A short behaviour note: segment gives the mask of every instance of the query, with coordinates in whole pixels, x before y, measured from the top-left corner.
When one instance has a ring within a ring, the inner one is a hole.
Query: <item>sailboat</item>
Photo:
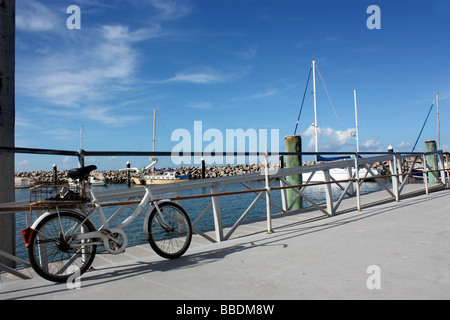
[[[316,64],[315,60],[312,61],[313,81],[313,87],[314,109],[315,121],[314,125],[315,131],[315,150],[316,154],[315,158],[316,162],[321,161],[336,161],[346,159],[351,159],[350,156],[327,158],[323,157],[318,154],[319,150],[318,139],[318,129],[317,110],[316,87],[316,76],[315,74]],[[330,170],[330,176],[335,180],[346,180],[350,178],[349,173],[347,168],[334,168]],[[318,171],[314,173],[303,173],[303,180],[311,182],[321,182],[325,181],[325,179],[323,171]],[[358,120],[357,109],[356,90],[354,90],[355,117],[356,119],[356,131],[357,151],[359,154],[359,135]],[[359,177],[364,177],[368,176],[368,170],[362,167],[359,171]],[[372,170],[377,176],[381,173],[377,170]],[[356,174],[355,173],[355,169],[352,169],[352,175]]]
[[[422,127],[414,145],[411,152],[414,152],[417,145],[422,134],[431,112],[436,102],[437,114],[437,150],[441,150],[440,137],[440,127],[439,104],[439,92],[437,92],[436,97],[431,105]],[[424,175],[424,171],[423,164],[416,164],[412,171],[413,176],[418,179],[423,179]],[[444,154],[443,159],[444,163],[443,164],[446,171],[449,167],[450,157],[448,154]],[[438,172],[439,176],[442,172]],[[440,159],[437,160],[440,161]]]
[[[163,170],[153,169],[150,173],[138,178],[139,177],[132,177],[133,182],[138,185],[161,184],[173,183],[178,182],[188,181],[190,179],[190,175],[180,175],[174,170]],[[156,108],[153,111],[153,140],[152,138],[153,146],[153,152],[155,152],[156,140],[155,141],[156,121]]]

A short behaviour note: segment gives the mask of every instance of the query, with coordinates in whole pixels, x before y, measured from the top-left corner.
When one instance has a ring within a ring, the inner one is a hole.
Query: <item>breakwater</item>
[[[254,163],[252,164],[224,165],[222,166],[216,165],[210,166],[206,166],[204,174],[205,178],[214,178],[227,176],[240,175],[264,171],[264,164],[260,163]],[[23,186],[41,184],[41,183],[50,184],[54,182],[54,175],[53,171],[34,171],[30,172],[15,172],[16,182],[16,186]],[[128,181],[126,171],[114,170],[108,170],[104,171],[95,171],[90,174],[100,180],[106,181],[111,184],[126,184]],[[202,170],[200,166],[183,166],[185,167],[173,168],[159,168],[157,172],[162,173],[166,171],[174,171],[181,175],[189,175],[191,179],[202,179]],[[68,181],[67,170],[62,170],[57,172],[57,179],[58,183],[63,183]],[[379,163],[374,163],[373,168],[379,169],[383,175],[387,173],[384,168],[389,167],[389,162],[383,162],[384,167]],[[270,168],[278,168],[279,164],[270,164]],[[304,166],[315,164],[313,162],[305,163],[305,162],[301,164]],[[136,173],[132,172],[130,177],[139,177]]]
[[[213,166],[205,166],[205,178],[213,178],[227,176],[247,174],[262,171],[264,168],[264,164],[241,164],[237,165]],[[28,182],[32,184],[49,183],[53,183],[54,179],[54,175],[53,171],[34,171],[30,172],[15,172],[16,184],[20,181]],[[99,180],[105,180],[111,184],[127,184],[127,172],[116,170],[108,170],[106,171],[95,171],[91,174]],[[187,166],[189,167],[169,168],[159,168],[158,172],[170,171],[174,171],[181,175],[190,175],[191,179],[202,179],[202,169],[198,166]],[[67,174],[67,170],[62,170],[57,172],[57,181],[62,184],[68,180]],[[271,167],[276,167],[279,165],[271,164]],[[131,173],[131,176],[138,176],[134,173]]]

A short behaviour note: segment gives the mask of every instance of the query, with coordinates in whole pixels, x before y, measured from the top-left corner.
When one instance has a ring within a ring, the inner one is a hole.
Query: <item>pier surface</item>
[[[94,269],[84,274],[79,282],[71,285],[80,289],[68,289],[67,284],[55,284],[42,279],[29,270],[22,271],[33,276],[32,280],[21,280],[4,273],[0,275],[0,300],[11,299],[62,299],[66,300],[83,299],[197,299],[201,300],[275,299],[449,299],[450,292],[450,189],[440,191],[365,208],[361,212],[351,211],[327,218],[316,213],[309,219],[286,221],[275,228],[274,233],[257,233],[218,243],[207,243],[198,237],[194,237],[192,246],[182,258],[169,261],[159,258],[148,245],[129,247],[123,255],[98,254],[94,263]],[[252,228],[251,224],[241,228]]]

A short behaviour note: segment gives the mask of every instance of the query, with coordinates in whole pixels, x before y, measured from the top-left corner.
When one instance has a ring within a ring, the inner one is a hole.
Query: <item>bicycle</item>
[[[145,215],[144,224],[144,234],[146,239],[157,254],[166,259],[174,259],[183,255],[189,247],[192,237],[192,229],[189,217],[181,206],[167,199],[155,201],[149,186],[145,186],[145,194],[135,210],[116,227],[111,229],[110,225],[124,209],[119,209],[107,220],[100,204],[96,198],[92,188],[87,192],[89,174],[98,168],[94,165],[69,170],[68,177],[78,182],[79,189],[73,191],[64,186],[58,194],[53,190],[46,194],[46,198],[39,200],[39,205],[46,205],[50,208],[34,222],[32,226],[22,231],[31,266],[37,274],[46,279],[55,282],[65,282],[77,272],[80,276],[89,269],[94,260],[97,246],[103,246],[109,254],[119,254],[125,251],[128,243],[126,234],[123,230],[141,214]],[[96,211],[103,225],[98,230],[89,218]],[[154,160],[145,170],[155,165],[158,160]],[[135,167],[121,170],[133,170],[140,172]],[[148,203],[150,206],[149,210],[144,210]]]

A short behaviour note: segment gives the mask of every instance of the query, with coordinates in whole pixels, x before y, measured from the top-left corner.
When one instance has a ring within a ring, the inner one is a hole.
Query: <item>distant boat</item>
[[[431,112],[433,107],[436,102],[437,114],[437,150],[441,150],[440,143],[440,129],[439,106],[439,92],[436,93],[436,98],[434,99],[432,104],[425,119],[425,120],[414,145],[411,152],[413,153],[422,134]],[[423,164],[419,165],[417,162],[411,173],[415,178],[419,179],[423,179],[424,171]],[[449,168],[450,156],[447,154],[443,154],[443,162],[444,170],[448,170]],[[441,171],[439,171],[438,174],[441,175]],[[438,163],[440,160],[438,157]]]
[[[151,174],[144,175],[143,177],[132,177],[132,181],[137,185],[161,184],[166,184],[170,183],[181,182],[190,180],[190,175],[180,175],[175,171],[163,171],[154,169]],[[156,109],[154,109],[153,116],[153,140],[152,138],[153,146],[153,152],[155,152],[155,145],[156,139],[155,141],[156,121]]]
[[[15,188],[18,189],[22,189],[29,188],[33,186],[34,186],[34,180],[24,177],[15,177]]]
[[[312,61],[313,81],[314,107],[315,121],[314,125],[315,129],[315,152],[318,153],[319,152],[318,139],[318,128],[317,113],[316,90],[315,71],[316,65],[315,60]],[[336,168],[334,169],[330,169],[330,176],[336,180],[346,180],[350,178],[347,168]],[[311,177],[311,174],[312,173],[303,173],[302,176],[304,181],[307,181],[310,177],[312,178],[308,181],[314,182],[322,182],[326,180],[322,171],[318,171]],[[356,120],[356,132],[357,148],[357,152],[359,152],[359,143],[358,120],[357,112],[356,93],[354,89],[355,116]],[[344,159],[351,159],[350,156],[327,158],[322,157],[318,154],[316,154],[316,162],[321,161],[336,161]],[[371,177],[373,174],[368,173],[368,169],[363,168],[358,170],[359,177]],[[381,174],[378,169],[373,168],[372,171],[376,176]],[[355,174],[355,169],[352,169],[352,174]]]
[[[180,182],[188,181],[191,177],[188,175],[179,175],[177,172],[173,171],[167,171],[162,174],[149,175],[145,175],[143,178],[139,178],[133,177],[132,179],[135,184],[139,185],[160,184],[164,184]]]
[[[349,177],[348,170],[343,168],[333,168],[329,170],[330,175],[334,180],[339,181],[344,181],[350,179]],[[321,182],[325,181],[325,177],[323,171],[317,171],[309,181],[312,182]],[[361,168],[358,173],[358,177],[362,178],[364,177],[369,178],[373,176],[369,173],[367,173],[367,169]],[[312,173],[308,172],[302,174],[303,182],[308,181]],[[379,175],[378,170],[373,168],[372,171],[375,175]],[[352,174],[353,176],[356,170],[352,167]]]
[[[106,180],[102,180],[95,178],[97,177],[91,176],[89,178],[89,182],[91,185],[92,186],[106,186],[107,184]]]
[[[88,180],[90,185],[94,187],[97,186],[105,186],[107,185],[107,181],[106,180],[102,180],[97,178],[93,176],[89,176],[89,180]],[[69,180],[69,186],[74,187],[78,185],[74,180],[70,179]]]

